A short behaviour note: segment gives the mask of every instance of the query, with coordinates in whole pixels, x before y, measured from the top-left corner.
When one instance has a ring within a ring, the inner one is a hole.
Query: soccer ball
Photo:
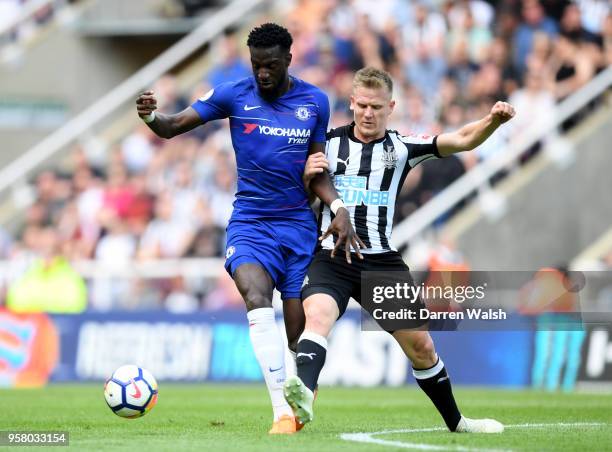
[[[134,365],[125,365],[118,368],[105,383],[104,388],[104,396],[107,404],[116,415],[126,418],[135,418],[143,416],[155,406],[158,396],[158,386],[155,379],[150,372]]]

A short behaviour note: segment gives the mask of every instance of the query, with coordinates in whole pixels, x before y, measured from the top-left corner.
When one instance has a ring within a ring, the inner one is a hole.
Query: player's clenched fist
[[[136,102],[138,115],[141,117],[147,116],[157,109],[157,100],[155,96],[153,91],[145,91],[137,98]]]
[[[309,156],[307,161],[305,167],[303,175],[304,184],[308,187],[310,181],[318,174],[322,173],[328,169],[328,162],[325,156],[322,152],[318,152]]]
[[[510,120],[515,115],[515,111],[513,107],[508,103],[499,101],[492,107],[491,114],[495,120],[499,121],[500,125]]]

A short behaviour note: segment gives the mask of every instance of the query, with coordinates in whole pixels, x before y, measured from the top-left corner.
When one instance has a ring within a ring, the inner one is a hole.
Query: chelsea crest
[[[304,106],[301,106],[295,109],[295,117],[298,119],[302,121],[306,121],[307,120],[311,117],[311,113],[308,109],[308,108]]]

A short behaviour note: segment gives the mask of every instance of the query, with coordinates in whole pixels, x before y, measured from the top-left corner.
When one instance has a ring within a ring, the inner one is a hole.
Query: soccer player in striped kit
[[[360,251],[366,259],[355,259],[351,265],[331,255],[336,239],[326,230],[335,217],[328,206],[322,204],[319,217],[320,246],[310,266],[302,291],[302,297],[306,318],[305,330],[298,341],[297,354],[297,376],[289,377],[284,385],[285,397],[300,422],[306,423],[312,420],[314,392],[320,372],[325,362],[327,337],[335,322],[344,312],[351,297],[361,302],[361,271],[392,272],[397,271],[409,272],[401,256],[390,244],[393,214],[396,198],[410,169],[424,161],[474,149],[487,139],[498,127],[515,116],[513,107],[505,102],[497,102],[487,116],[456,131],[435,136],[404,136],[386,127],[395,103],[392,99],[392,80],[388,73],[374,68],[363,68],[354,75],[351,108],[354,113],[354,123],[330,131],[327,135],[326,154],[311,155],[306,167],[304,179],[328,170],[350,215],[351,221],[359,237],[366,247]],[[453,396],[450,381],[442,360],[436,353],[432,339],[425,327],[425,319],[415,328],[390,331],[412,363],[414,375],[419,385],[435,405],[451,432],[497,433],[503,431],[503,424],[491,419],[470,419],[461,415]]]

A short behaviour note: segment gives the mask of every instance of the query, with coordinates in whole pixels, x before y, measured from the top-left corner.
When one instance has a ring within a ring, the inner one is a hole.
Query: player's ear
[[[395,104],[395,100],[391,100],[389,104],[389,113],[392,113],[394,109],[396,102]]]
[[[292,60],[292,54],[289,52],[288,51],[285,58],[287,67],[289,66]]]
[[[354,108],[355,100],[353,95],[351,95],[350,98],[350,104],[349,109],[352,111],[354,111]]]

